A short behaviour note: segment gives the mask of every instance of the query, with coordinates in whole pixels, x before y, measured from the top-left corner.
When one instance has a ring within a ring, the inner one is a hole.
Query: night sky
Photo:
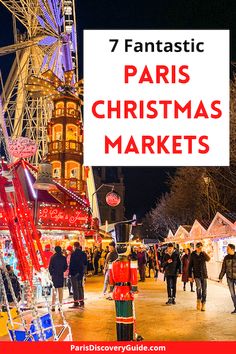
[[[231,29],[231,61],[236,62],[236,0],[147,0],[143,1],[135,0],[77,0],[77,22],[79,33],[79,44],[82,49],[82,30],[85,29]],[[156,198],[164,192],[168,190],[166,182],[167,173],[173,173],[174,169],[133,167],[134,168],[124,168],[125,181],[126,187],[126,216],[130,217],[135,211],[139,217],[144,215],[149,209],[155,205]],[[0,36],[0,46],[13,43],[10,17],[5,9],[0,4],[0,21],[1,25]],[[0,57],[0,67],[5,75],[10,64],[10,57]],[[82,50],[79,50],[79,57],[80,69],[82,75]]]

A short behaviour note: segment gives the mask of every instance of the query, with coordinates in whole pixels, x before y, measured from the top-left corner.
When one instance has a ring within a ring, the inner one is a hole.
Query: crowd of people
[[[194,292],[193,288],[193,284],[195,281],[197,299],[196,308],[197,310],[206,311],[207,287],[207,280],[208,276],[206,263],[210,261],[210,257],[203,249],[203,244],[199,241],[196,245],[195,250],[191,251],[188,247],[184,252],[182,258],[172,243],[168,244],[166,249],[161,258],[160,263],[161,269],[164,273],[167,285],[168,299],[166,303],[168,305],[176,304],[176,286],[178,277],[182,276],[183,290],[186,291],[186,285],[189,281],[191,292]],[[219,275],[219,282],[221,282],[225,274],[226,276],[228,285],[233,304],[235,309],[230,313],[235,314],[236,312],[236,260],[235,245],[231,244],[228,244],[227,249],[227,254],[224,258],[221,271]]]
[[[187,291],[187,284],[190,284],[190,291],[195,293],[194,286],[194,282],[196,288],[197,302],[196,306],[197,310],[206,311],[207,287],[207,269],[206,262],[209,262],[210,257],[203,249],[202,243],[198,241],[194,251],[187,247],[182,254],[170,243],[164,248],[158,249],[154,247],[136,246],[131,248],[130,260],[137,261],[138,265],[139,277],[139,282],[145,282],[146,278],[152,277],[156,280],[161,274],[166,282],[168,299],[166,305],[176,305],[177,280],[180,276],[183,284],[183,291]],[[73,304],[71,308],[84,308],[84,283],[87,276],[92,275],[96,276],[100,274],[104,276],[103,294],[107,299],[112,300],[112,295],[109,290],[109,272],[112,264],[118,257],[115,244],[113,241],[104,249],[96,247],[83,250],[78,241],[74,243],[73,247],[69,245],[65,251],[60,246],[56,246],[53,253],[47,244],[44,253],[48,269],[52,279],[53,284],[52,303],[52,311],[55,311],[56,298],[59,303],[59,311],[63,301],[63,287],[68,287],[68,296],[73,296]],[[232,243],[227,245],[227,254],[224,258],[221,271],[219,275],[219,283],[226,276],[230,293],[234,306],[232,313],[236,314],[236,258],[235,247]],[[11,265],[6,266],[17,301],[21,300],[21,287],[16,275]],[[3,271],[2,273],[3,279],[9,304],[14,302],[11,289]]]

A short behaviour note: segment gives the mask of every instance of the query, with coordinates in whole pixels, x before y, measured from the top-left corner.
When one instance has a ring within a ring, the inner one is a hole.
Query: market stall
[[[194,240],[194,245],[196,242],[197,241],[201,241],[205,237],[207,230],[207,228],[204,223],[197,220],[195,220],[193,224],[189,233],[190,234],[190,238]]]
[[[193,248],[194,243],[193,240],[190,235],[191,226],[187,225],[180,225],[176,232],[172,241],[173,242],[175,242],[178,246],[180,253],[182,253],[185,248]]]
[[[204,251],[212,258],[207,264],[208,272],[208,277],[213,280],[217,280],[222,266],[222,262],[224,257],[227,253],[227,246],[230,242],[236,245],[236,214],[230,213],[226,214],[222,214],[217,212],[214,218],[211,223],[195,220],[191,228],[189,230],[189,226],[180,226],[173,237],[167,237],[167,242],[172,242],[177,244],[180,251],[187,247],[193,250],[197,242],[202,241]],[[225,278],[223,282],[226,282]]]
[[[209,227],[205,236],[204,241],[208,246],[211,250],[210,257],[211,255],[211,260],[208,265],[208,274],[210,279],[217,280],[222,266],[222,262],[224,257],[227,253],[227,246],[230,242],[236,245],[236,215],[231,213],[229,214],[222,214],[217,212]],[[205,250],[208,251],[208,249]]]

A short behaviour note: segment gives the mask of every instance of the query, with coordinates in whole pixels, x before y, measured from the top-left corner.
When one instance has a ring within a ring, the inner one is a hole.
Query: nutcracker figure
[[[115,224],[115,235],[118,255],[118,259],[110,265],[110,283],[111,291],[113,291],[113,298],[115,301],[116,315],[116,319],[117,341],[130,341],[134,340],[135,315],[134,312],[134,294],[137,293],[137,262],[129,259],[130,251],[129,240],[131,228],[131,225],[124,223]]]

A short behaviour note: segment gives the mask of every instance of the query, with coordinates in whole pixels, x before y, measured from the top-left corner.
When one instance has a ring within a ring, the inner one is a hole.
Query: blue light
[[[48,46],[54,44],[56,41],[57,43],[57,38],[52,36],[48,36],[46,37],[41,40],[40,40],[38,44],[44,46]]]
[[[54,23],[47,10],[45,6],[41,0],[39,0],[39,3],[44,15],[44,17],[49,26],[57,33],[57,29]]]
[[[37,19],[40,24],[44,29],[45,27],[45,23],[43,19],[39,16],[37,16]]]

